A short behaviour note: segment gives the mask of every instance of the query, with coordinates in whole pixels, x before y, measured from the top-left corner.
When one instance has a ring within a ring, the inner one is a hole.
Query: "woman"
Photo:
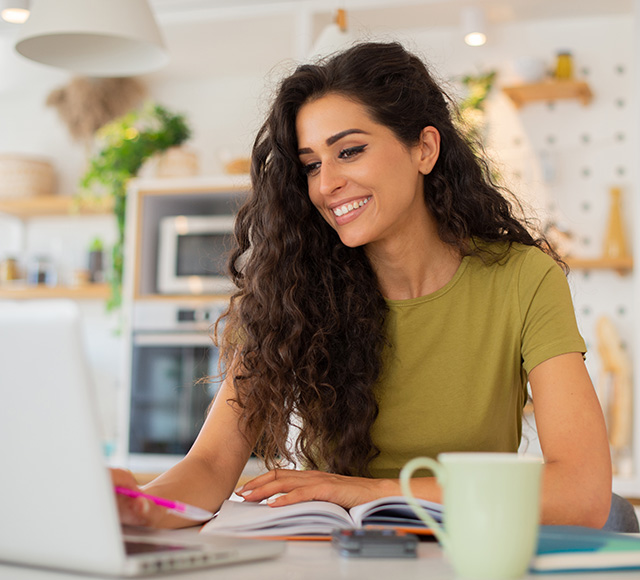
[[[318,65],[303,65],[281,83],[271,112],[257,136],[252,157],[253,195],[238,214],[231,272],[239,290],[232,299],[220,343],[228,373],[199,436],[185,459],[146,487],[150,492],[214,510],[228,497],[253,449],[265,458],[270,471],[236,490],[248,501],[268,500],[273,507],[311,499],[329,500],[347,508],[379,497],[399,494],[398,472],[411,457],[455,450],[518,451],[523,410],[530,382],[539,436],[546,463],[543,484],[542,522],[602,527],[610,506],[611,476],[609,450],[602,414],[583,361],[584,343],[578,332],[566,278],[543,241],[534,237],[490,178],[489,170],[454,124],[451,105],[422,62],[397,44],[360,44]],[[123,522],[162,526],[185,525],[140,499],[119,498]],[[440,502],[440,490],[432,476],[415,479],[415,495]],[[136,485],[129,473],[116,470],[113,480],[122,485]],[[304,470],[276,469],[279,460],[298,463]]]

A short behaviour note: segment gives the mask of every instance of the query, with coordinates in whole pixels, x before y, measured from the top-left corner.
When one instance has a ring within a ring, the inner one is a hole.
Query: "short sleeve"
[[[558,264],[549,256],[537,248],[531,247],[527,253],[522,263],[518,281],[521,318],[522,322],[521,337],[523,366],[527,374],[540,363],[559,355],[574,352],[586,353],[586,345],[579,332],[569,285],[565,274]]]

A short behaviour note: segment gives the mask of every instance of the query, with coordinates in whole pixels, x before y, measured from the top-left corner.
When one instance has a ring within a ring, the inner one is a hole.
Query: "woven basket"
[[[15,154],[0,154],[0,198],[12,198],[53,195],[55,187],[55,173],[51,163],[41,158]]]
[[[157,161],[156,172],[156,177],[187,177],[197,175],[199,170],[198,156],[195,152],[183,147],[171,147],[158,157]]]

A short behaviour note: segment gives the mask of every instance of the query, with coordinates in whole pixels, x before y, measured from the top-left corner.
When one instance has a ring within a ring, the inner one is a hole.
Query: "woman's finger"
[[[113,485],[115,486],[128,487],[126,488],[137,490],[138,486],[134,476],[130,471],[118,468],[114,468],[109,470]]]
[[[254,502],[263,500],[279,493],[288,493],[297,488],[309,485],[313,483],[308,479],[293,477],[284,477],[279,479],[275,479],[252,489],[244,489],[239,493],[245,500]]]
[[[252,479],[236,489],[235,492],[240,495],[244,492],[256,489],[264,485],[280,479],[285,479],[289,477],[294,477],[299,474],[303,474],[316,473],[314,472],[306,472],[295,470],[275,469]]]
[[[165,513],[165,509],[142,497],[130,497],[119,494],[114,491],[120,520],[122,524],[128,525],[153,527]],[[113,485],[138,491],[139,488],[133,474],[129,471],[121,469],[111,469],[110,473]]]
[[[280,507],[306,501],[310,501],[324,498],[318,498],[316,492],[317,486],[313,486],[297,487],[289,492],[278,495],[270,496],[266,503],[271,507]]]

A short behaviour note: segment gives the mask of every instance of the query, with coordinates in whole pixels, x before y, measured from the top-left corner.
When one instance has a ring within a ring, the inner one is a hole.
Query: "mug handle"
[[[418,503],[412,493],[410,486],[411,477],[416,470],[423,468],[427,468],[433,471],[438,481],[441,485],[445,485],[446,477],[445,468],[434,459],[426,457],[418,457],[407,462],[400,472],[400,483],[402,492],[407,502],[417,515],[433,532],[445,550],[448,550],[449,539],[442,526],[436,522],[430,514],[422,507]]]

